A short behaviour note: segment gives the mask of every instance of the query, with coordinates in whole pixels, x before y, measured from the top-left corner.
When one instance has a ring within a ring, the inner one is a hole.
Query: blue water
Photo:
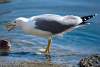
[[[96,54],[100,54],[100,25],[99,18],[100,20],[100,15],[99,15],[94,18],[90,20],[91,24],[77,29],[69,33],[64,34],[64,36],[62,37],[54,37],[53,39],[52,48],[51,57],[47,57],[42,54],[43,55],[39,54],[36,53],[40,50],[39,49],[46,47],[47,43],[47,39],[36,36],[33,36],[25,33],[21,30],[17,28],[16,30],[9,32],[4,28],[4,24],[5,24],[10,21],[15,19],[16,18],[21,16],[24,17],[30,17],[36,15],[45,14],[49,13],[50,14],[69,15],[76,15],[81,16],[90,15],[96,13],[100,14],[100,0],[63,0],[10,0],[9,2],[5,3],[0,3],[0,38],[4,38],[12,40],[11,41],[12,46],[8,55],[4,56],[0,56],[0,58],[2,58],[0,61],[18,61],[16,60],[25,61],[42,62],[49,62],[47,61],[54,63],[78,63],[81,58],[87,56],[87,55]],[[6,59],[3,58],[5,58],[6,56]]]

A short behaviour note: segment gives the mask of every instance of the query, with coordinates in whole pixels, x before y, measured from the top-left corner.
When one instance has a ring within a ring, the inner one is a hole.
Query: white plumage
[[[42,19],[48,21],[52,21],[48,23],[47,21],[47,25],[48,24],[52,22],[53,21],[54,22],[55,21],[61,24],[62,25],[67,25],[65,26],[72,25],[73,25],[73,27],[68,28],[68,32],[69,30],[70,29],[74,27],[74,25],[77,25],[81,23],[82,21],[82,19],[80,17],[71,15],[66,16],[62,16],[53,14],[44,14],[42,15],[35,16],[28,18],[20,17],[16,19],[16,22],[17,26],[21,27],[22,28],[24,32],[31,33],[29,34],[36,35],[46,37],[50,37],[52,34],[52,32],[50,31],[43,30],[35,28],[36,26],[36,21],[37,23],[38,19]],[[61,33],[66,30],[67,32],[67,29],[64,30],[59,33]],[[51,27],[47,26],[50,28],[53,28]],[[58,29],[60,29],[59,27]],[[58,32],[57,34],[59,34]]]

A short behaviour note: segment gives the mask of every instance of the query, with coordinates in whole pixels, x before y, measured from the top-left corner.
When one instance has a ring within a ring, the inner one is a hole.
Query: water
[[[74,64],[78,63],[81,58],[87,56],[87,55],[96,54],[100,54],[100,30],[100,26],[99,18],[100,20],[100,15],[96,16],[95,18],[90,20],[90,21],[94,22],[92,23],[91,24],[81,28],[75,30],[69,33],[64,34],[64,36],[59,38],[60,37],[54,37],[53,39],[51,56],[46,56],[43,54],[37,54],[39,51],[39,49],[44,48],[47,46],[47,39],[36,36],[29,35],[25,33],[21,30],[18,28],[15,30],[10,32],[6,31],[6,29],[2,26],[5,24],[9,21],[13,20],[18,17],[22,16],[26,17],[30,17],[36,15],[49,13],[53,14],[68,15],[77,15],[81,16],[90,15],[96,13],[100,14],[100,7],[99,9],[100,3],[99,5],[100,1],[98,0],[76,0],[78,1],[74,0],[10,0],[9,2],[3,3],[0,4],[0,38],[5,38],[11,40],[12,47],[11,48],[9,53],[8,51],[8,54],[4,54],[0,56],[0,60],[1,62],[16,61],[26,61],[39,62],[43,62],[60,63],[70,63]]]

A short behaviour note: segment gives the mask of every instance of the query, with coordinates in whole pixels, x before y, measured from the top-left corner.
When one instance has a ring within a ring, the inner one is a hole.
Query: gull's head
[[[16,28],[17,27],[21,27],[24,23],[28,21],[28,19],[23,17],[20,17],[11,22],[6,25],[8,31],[10,31]]]

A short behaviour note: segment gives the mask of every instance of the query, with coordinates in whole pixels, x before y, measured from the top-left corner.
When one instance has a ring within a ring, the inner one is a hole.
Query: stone
[[[92,55],[88,57],[86,57],[80,60],[79,65],[79,67],[100,67],[100,55]]]

